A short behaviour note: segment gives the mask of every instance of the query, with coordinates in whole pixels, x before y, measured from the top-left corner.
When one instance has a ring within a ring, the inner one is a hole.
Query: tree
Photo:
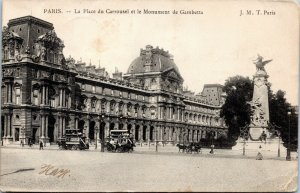
[[[225,103],[222,107],[221,112],[221,117],[224,117],[225,122],[228,127],[228,140],[234,145],[240,134],[240,128],[250,123],[250,106],[245,102],[251,101],[253,90],[253,84],[249,77],[235,76],[227,79],[223,88],[223,90],[227,95]]]
[[[271,92],[270,91],[269,98],[269,103],[270,119],[270,123],[274,125],[280,127],[278,128],[281,134],[282,139],[286,148],[289,141],[289,125],[290,127],[291,143],[293,146],[297,146],[298,140],[297,135],[298,137],[298,117],[296,113],[294,108],[291,107],[290,103],[288,103],[285,97],[285,92],[281,90],[278,90],[275,95]],[[288,115],[288,112],[291,112],[291,115]]]

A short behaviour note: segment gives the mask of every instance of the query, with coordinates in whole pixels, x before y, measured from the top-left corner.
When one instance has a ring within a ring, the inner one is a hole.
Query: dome
[[[172,55],[171,55],[166,51],[157,47],[158,48],[154,48],[150,45],[146,45],[146,49],[141,49],[140,54],[140,56],[135,59],[131,64],[128,69],[127,73],[129,74],[133,74],[149,72],[163,72],[168,70],[173,69],[179,74],[180,74],[178,69],[175,63],[174,63]]]

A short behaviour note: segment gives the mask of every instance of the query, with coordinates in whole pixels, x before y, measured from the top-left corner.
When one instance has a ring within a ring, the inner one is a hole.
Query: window
[[[7,87],[3,86],[1,88],[1,95],[2,99],[1,97],[1,102],[3,105],[6,99],[5,95],[6,93],[5,92],[6,88]]]
[[[52,107],[56,107],[55,98],[51,98],[50,101],[50,106]]]
[[[91,104],[92,108],[95,108],[96,106],[97,100],[96,99],[92,99]]]
[[[20,68],[17,68],[16,71],[16,77],[19,77],[20,75]]]
[[[4,55],[3,59],[6,60],[8,60],[8,51],[6,47],[4,50]]]
[[[103,101],[101,103],[101,112],[104,113],[105,113],[105,109],[106,103],[107,102]]]
[[[54,58],[54,63],[57,64],[58,64],[58,58],[56,53],[55,52],[53,56]]]
[[[33,98],[34,102],[33,100],[34,104],[34,105],[38,105],[38,97],[39,91],[38,90],[34,90],[33,94]]]
[[[115,102],[112,101],[110,105],[110,112],[113,113],[115,109]]]
[[[20,99],[20,88],[16,88],[15,91],[15,93],[16,101],[15,101],[18,106],[21,102]]]

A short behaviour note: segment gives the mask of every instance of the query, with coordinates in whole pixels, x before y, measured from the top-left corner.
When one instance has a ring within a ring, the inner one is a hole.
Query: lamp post
[[[97,145],[98,131],[99,129],[97,125],[95,127],[96,134],[95,145],[95,149],[97,149]]]
[[[101,142],[101,150],[99,151],[104,152],[104,136],[102,139],[102,136],[100,140],[101,140],[100,144]],[[100,118],[101,116],[100,126],[99,131],[101,128],[101,121],[105,120],[104,119],[104,114],[101,114]],[[104,129],[104,128],[103,127],[103,129]],[[103,132],[104,132],[104,131],[103,130]]]
[[[240,137],[244,138],[243,139],[243,155],[245,155],[246,140],[249,136],[248,129],[248,125],[244,126],[246,127],[241,127],[240,130]]]
[[[277,131],[278,135],[278,142],[279,140],[278,147],[278,157],[280,157],[280,133],[281,132]]]
[[[289,138],[287,152],[286,160],[289,161],[291,161],[291,157],[290,146],[290,119],[291,113],[292,112],[288,111],[288,124],[289,134]]]

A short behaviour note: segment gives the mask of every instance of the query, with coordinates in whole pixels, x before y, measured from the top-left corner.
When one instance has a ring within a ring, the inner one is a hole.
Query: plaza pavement
[[[136,147],[135,153],[102,153],[97,150],[91,149],[87,151],[64,151],[55,149],[55,146],[48,147],[43,151],[39,151],[37,146],[32,148],[24,147],[11,148],[9,147],[1,148],[1,163],[0,190],[5,191],[30,190],[37,191],[186,191],[246,191],[250,192],[257,191],[294,191],[297,187],[297,161],[286,161],[269,157],[263,160],[255,160],[255,157],[239,155],[242,152],[233,152],[229,150],[216,150],[214,155],[208,154],[209,149],[204,149],[202,154],[194,154],[178,153],[176,148],[172,146],[163,147],[159,145],[158,153],[155,152],[155,147]],[[55,168],[69,170],[70,172],[62,178],[51,175],[39,174],[44,170],[40,168],[45,164],[49,164]]]

